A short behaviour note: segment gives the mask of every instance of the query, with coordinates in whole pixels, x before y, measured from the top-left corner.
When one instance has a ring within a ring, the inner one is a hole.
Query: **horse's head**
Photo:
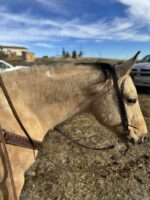
[[[136,89],[130,76],[130,74],[132,66],[136,60],[138,54],[137,53],[134,57],[127,61],[123,63],[119,64],[115,66],[115,70],[118,77],[118,84],[121,92],[121,86],[123,83],[123,89],[122,94],[128,120],[129,127],[130,133],[130,138],[136,142],[143,142],[146,137],[147,133],[147,129],[146,124],[141,111],[138,99],[138,97]],[[110,78],[107,82],[106,87],[104,87],[103,92],[99,91],[96,95],[96,97],[93,102],[92,107],[92,111],[98,121],[110,129],[114,131],[117,135],[122,136],[125,134],[123,128],[123,126],[120,113],[118,101],[115,90],[113,84],[114,84],[112,78]]]

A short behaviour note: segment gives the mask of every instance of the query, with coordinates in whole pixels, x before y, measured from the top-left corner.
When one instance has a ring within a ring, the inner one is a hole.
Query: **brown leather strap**
[[[8,144],[21,147],[31,149],[33,149],[33,147],[28,139],[29,138],[27,138],[23,136],[18,135],[14,133],[9,132],[4,129],[2,129],[4,137],[5,143]],[[34,150],[39,150],[36,148],[37,145],[40,149],[42,146],[42,142],[36,141],[38,140],[33,140],[36,145],[36,146],[34,146]],[[0,142],[2,142],[1,138],[0,137]]]
[[[12,170],[10,161],[6,145],[4,137],[4,134],[0,126],[0,133],[1,143],[4,154],[5,159],[7,168],[9,173],[12,187],[13,191],[14,200],[17,200],[17,194],[15,184]]]
[[[3,148],[4,154],[5,159],[8,171],[10,175],[11,183],[12,184],[14,200],[17,200],[17,196],[15,184],[13,176],[13,174],[9,157],[6,146],[6,142],[8,144],[12,144],[17,146],[20,145],[18,146],[34,149],[32,150],[36,149],[40,151],[40,146],[38,145],[42,143],[33,140],[27,131],[20,119],[10,98],[6,88],[3,82],[1,75],[0,76],[0,85],[8,103],[10,107],[15,118],[23,131],[27,137],[28,138],[21,137],[23,136],[18,136],[15,134],[8,133],[7,131],[1,129],[1,126],[0,129],[1,139],[0,141]]]

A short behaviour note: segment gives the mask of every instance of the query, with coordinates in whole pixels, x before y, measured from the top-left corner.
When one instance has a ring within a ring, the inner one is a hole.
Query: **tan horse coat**
[[[91,111],[92,107],[92,103],[98,92],[103,90],[103,94],[109,91],[105,89],[107,83],[108,84],[112,85],[112,82],[108,81],[101,83],[100,82],[104,80],[104,75],[102,71],[92,67],[86,66],[78,66],[72,67],[65,66],[63,67],[34,67],[31,69],[22,69],[14,71],[2,73],[2,77],[9,94],[21,120],[31,135],[31,137],[37,140],[42,140],[47,131],[77,113],[85,111]],[[32,150],[7,145],[15,179],[18,195],[19,196],[24,181],[23,172],[31,165],[34,160]],[[15,119],[3,94],[0,88],[0,124],[4,129],[22,135],[24,135]],[[0,190],[1,194],[0,199],[9,200],[13,199],[11,186],[1,149],[0,150],[1,159],[0,168]],[[142,117],[142,123],[145,123]]]

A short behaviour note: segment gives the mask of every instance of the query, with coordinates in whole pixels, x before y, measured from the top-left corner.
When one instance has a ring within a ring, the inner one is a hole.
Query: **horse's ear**
[[[139,50],[132,58],[120,64],[116,65],[116,69],[119,77],[126,76],[124,75],[129,75],[132,69],[132,65],[135,63],[140,52]]]

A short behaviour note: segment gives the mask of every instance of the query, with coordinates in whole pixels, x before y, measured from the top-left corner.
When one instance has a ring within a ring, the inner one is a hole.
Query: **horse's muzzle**
[[[146,135],[144,135],[140,137],[139,138],[136,142],[133,137],[129,135],[126,137],[127,141],[128,142],[132,144],[137,144],[135,143],[140,144],[141,144],[150,140],[150,135],[144,134]]]

